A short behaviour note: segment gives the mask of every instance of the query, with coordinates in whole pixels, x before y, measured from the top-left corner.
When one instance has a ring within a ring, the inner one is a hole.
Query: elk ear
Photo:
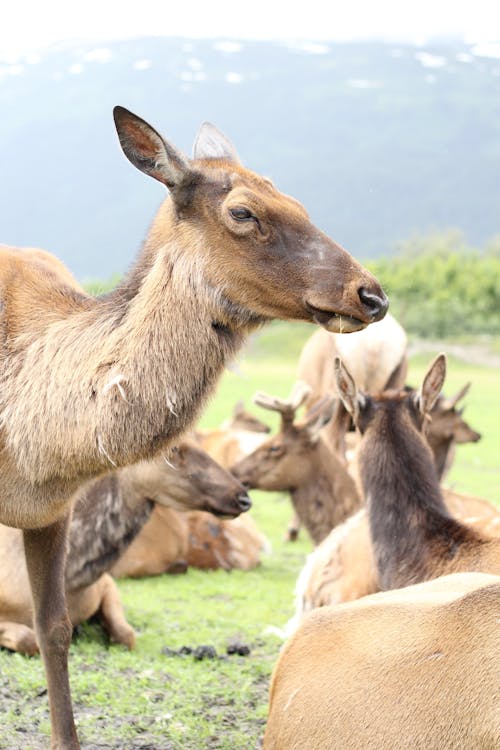
[[[219,130],[215,126],[208,122],[204,122],[201,126],[196,137],[193,148],[193,157],[195,160],[210,159],[215,159],[233,162],[239,164],[240,162],[238,155],[235,148],[229,139]]]
[[[453,396],[444,400],[442,405],[443,409],[450,410],[456,407],[457,403],[465,397],[469,390],[471,384],[472,383],[468,382]]]
[[[430,366],[424,377],[422,384],[420,388],[415,395],[415,402],[419,410],[423,414],[429,414],[436,402],[441,392],[444,382],[446,374],[446,356],[443,354],[439,354]]]
[[[352,377],[344,365],[339,357],[336,357],[334,364],[336,383],[339,397],[347,411],[351,416],[356,426],[358,420],[359,412],[366,404],[366,399],[363,393],[359,392]]]
[[[153,128],[146,122],[123,107],[116,106],[113,111],[115,125],[123,152],[132,164],[141,171],[166,185],[175,198],[178,191],[193,181],[194,172],[191,167],[190,162],[182,153],[169,143]]]

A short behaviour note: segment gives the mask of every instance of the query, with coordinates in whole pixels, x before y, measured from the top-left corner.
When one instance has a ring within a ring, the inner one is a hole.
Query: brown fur
[[[246,485],[253,488],[276,491],[288,490],[298,519],[305,527],[315,543],[321,542],[336,525],[341,522],[360,506],[360,500],[354,482],[324,436],[322,428],[331,416],[332,400],[327,398],[310,411],[303,421],[292,421],[295,411],[291,408],[282,415],[281,430],[274,436],[267,439],[263,445],[232,467],[232,473]],[[271,403],[266,408],[273,408]]]
[[[119,106],[113,113],[123,151],[134,165],[168,187],[172,196],[161,205],[135,267],[117,290],[97,300],[83,293],[50,265],[7,248],[0,251],[1,338],[0,355],[0,402],[2,490],[0,522],[23,528],[27,564],[35,605],[37,631],[47,675],[53,748],[73,750],[79,747],[73,717],[67,666],[67,654],[71,631],[64,600],[64,557],[71,496],[83,482],[111,469],[150,457],[168,445],[194,422],[227,362],[253,328],[273,318],[319,321],[331,330],[356,330],[384,316],[388,303],[376,281],[342,249],[313,227],[301,205],[277,191],[269,182],[241,167],[229,142],[209,125],[202,129],[195,145],[195,161],[189,160],[145,122]],[[251,219],[240,221],[231,213],[244,207]]]
[[[363,435],[358,458],[360,477],[367,504],[371,536],[379,584],[382,589],[396,588],[456,571],[476,571],[500,573],[500,540],[492,538],[453,518],[449,513],[444,502],[431,452],[422,434],[422,429],[441,390],[445,375],[445,357],[441,354],[429,368],[418,393],[387,392],[376,398],[358,391],[346,368],[337,360],[337,385],[345,405]]]
[[[351,603],[316,610],[309,615],[284,647],[274,671],[271,684],[269,716],[264,741],[264,750],[397,750],[404,746],[417,750],[493,750],[498,747],[499,729],[498,700],[500,645],[498,622],[500,615],[500,577],[474,573],[460,573],[401,589],[376,594]]]

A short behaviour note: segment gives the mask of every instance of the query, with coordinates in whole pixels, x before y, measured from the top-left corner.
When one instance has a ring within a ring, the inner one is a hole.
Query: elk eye
[[[281,447],[280,445],[270,446],[270,452],[275,454],[281,451]]]
[[[232,217],[237,221],[246,221],[251,220],[255,218],[251,212],[247,208],[241,207],[236,207],[229,210]]]

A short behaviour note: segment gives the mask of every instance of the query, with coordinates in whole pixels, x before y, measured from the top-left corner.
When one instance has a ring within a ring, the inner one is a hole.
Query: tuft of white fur
[[[177,412],[175,411],[176,403],[176,398],[177,398],[175,393],[173,393],[171,397],[167,393],[166,400],[167,406],[171,413],[176,417],[178,416]]]
[[[130,403],[126,397],[125,391],[122,385],[122,382],[126,382],[126,379],[124,375],[119,374],[110,380],[104,386],[102,390],[103,394],[105,394],[110,391],[113,387],[117,387],[121,397],[128,404]]]
[[[109,455],[105,449],[103,445],[101,436],[98,436],[97,439],[98,449],[101,454],[105,456],[105,457],[111,464],[114,468],[118,468],[116,463]]]

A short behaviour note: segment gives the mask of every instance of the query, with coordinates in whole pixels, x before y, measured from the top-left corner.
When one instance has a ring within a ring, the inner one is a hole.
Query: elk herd
[[[47,678],[52,750],[78,750],[69,683],[68,650],[73,626],[97,613],[112,642],[134,648],[136,634],[126,619],[114,578],[184,572],[190,566],[248,570],[258,565],[268,542],[249,515],[249,489],[289,492],[291,521],[283,533],[289,543],[306,533],[314,546],[297,580],[295,613],[272,676],[264,750],[359,750],[488,748],[500,747],[500,716],[494,693],[499,688],[500,638],[500,512],[488,500],[458,493],[442,484],[459,444],[481,439],[458,409],[468,387],[445,397],[446,357],[437,356],[417,389],[408,385],[407,337],[387,310],[388,300],[375,278],[312,224],[302,204],[278,191],[271,181],[243,167],[231,142],[211,124],[202,124],[190,159],[145,122],[120,106],[113,113],[121,147],[132,164],[168,188],[133,268],[115,290],[98,298],[89,296],[54,255],[37,249],[0,248],[1,315],[0,408],[2,490],[0,516],[0,646],[29,655],[41,652]],[[308,321],[320,326],[305,345],[297,367],[297,381],[289,398],[258,392],[253,399],[260,408],[279,413],[280,425],[276,432],[238,403],[229,422],[210,432],[195,426],[224,369],[252,332],[273,319]]]

